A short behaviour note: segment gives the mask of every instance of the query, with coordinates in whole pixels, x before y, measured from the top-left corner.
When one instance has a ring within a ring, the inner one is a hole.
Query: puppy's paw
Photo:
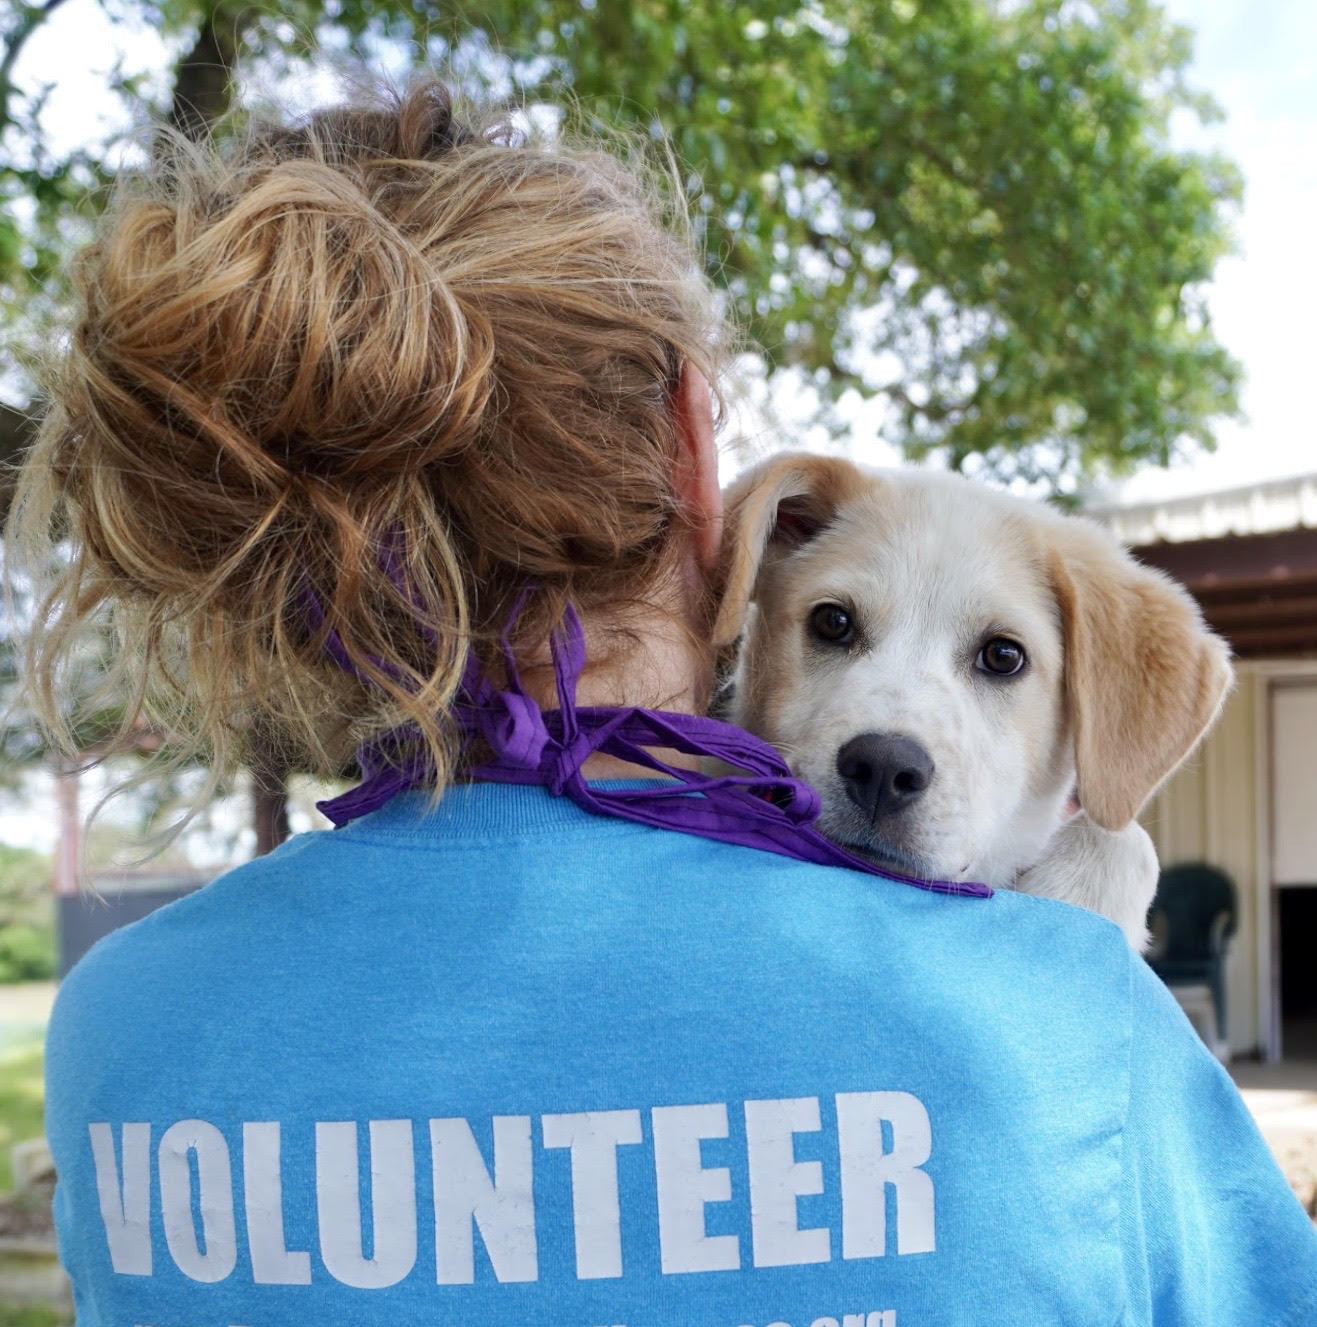
[[[1146,918],[1158,885],[1159,865],[1156,851],[1146,831],[1136,821],[1117,831],[1101,830],[1081,812],[1063,825],[1053,837],[1043,857],[1017,878],[1014,886],[1022,892],[1072,902],[1105,916],[1120,925],[1134,951],[1142,953],[1148,945]]]

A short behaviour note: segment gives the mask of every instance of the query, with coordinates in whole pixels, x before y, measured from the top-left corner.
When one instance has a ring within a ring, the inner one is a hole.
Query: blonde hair
[[[203,753],[218,779],[242,759],[258,729],[316,773],[341,773],[356,743],[405,721],[416,725],[442,790],[457,756],[448,715],[469,647],[487,659],[519,593],[538,587],[517,627],[518,650],[540,648],[567,605],[607,612],[649,599],[674,571],[684,515],[673,486],[678,441],[671,392],[686,361],[717,382],[726,329],[669,190],[607,149],[538,140],[503,123],[462,123],[443,85],[430,83],[373,105],[320,112],[295,125],[258,127],[228,146],[170,141],[148,169],[122,182],[99,237],[75,262],[82,312],[49,387],[51,408],[22,473],[12,536],[35,564],[54,538],[68,536],[73,552],[45,593],[27,649],[31,691],[44,722],[70,742],[60,694],[85,624],[110,616],[120,647],[107,684],[125,703],[112,752],[148,723],[165,733],[176,760]],[[325,649],[332,629],[352,665],[340,668]]]

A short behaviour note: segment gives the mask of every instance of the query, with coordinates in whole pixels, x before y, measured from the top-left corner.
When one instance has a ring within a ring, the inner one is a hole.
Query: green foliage
[[[33,351],[49,333],[52,317],[63,303],[67,290],[66,262],[71,246],[88,235],[87,220],[98,208],[92,193],[104,180],[103,167],[91,147],[58,158],[49,151],[39,125],[50,86],[38,87],[23,95],[12,84],[13,67],[24,44],[55,5],[17,4],[3,32],[4,52],[0,73],[0,307],[8,346],[19,361],[31,362]],[[13,338],[15,325],[26,335]]]
[[[36,1034],[17,1043],[0,1045],[0,1194],[12,1188],[11,1150],[14,1143],[42,1135],[44,1103],[43,1062],[40,1035]]]
[[[30,768],[45,761],[52,755],[47,739],[19,685],[24,644],[20,636],[21,626],[35,612],[24,576],[11,570],[0,556],[0,577],[13,611],[0,619],[0,790],[19,788]],[[87,625],[77,651],[62,674],[56,690],[61,699],[74,748],[86,753],[116,734],[124,716],[120,697],[106,692],[104,681],[115,642],[106,622]],[[3,907],[4,847],[0,844],[0,923]]]
[[[1215,340],[1201,292],[1230,241],[1226,218],[1241,186],[1229,162],[1169,147],[1168,122],[1174,111],[1209,116],[1211,105],[1184,85],[1190,38],[1147,0],[1029,0],[1005,6],[990,0],[757,0],[483,0],[466,8],[420,0],[303,0],[263,14],[230,0],[164,0],[135,8],[183,41],[218,33],[273,88],[314,49],[354,50],[377,63],[400,49],[446,63],[476,96],[575,101],[583,118],[670,137],[687,166],[713,269],[770,364],[800,367],[830,400],[851,388],[887,401],[885,435],[917,456],[939,448],[955,466],[977,465],[1066,487],[1080,474],[1169,460],[1179,449],[1212,443],[1213,420],[1235,411],[1238,368]],[[12,124],[0,173],[0,299],[11,313],[36,292],[57,289],[63,248],[76,226],[76,197],[100,178],[95,150],[69,161],[15,165]],[[177,69],[175,93],[197,72],[185,57]],[[20,194],[37,200],[33,217],[13,205]],[[37,139],[34,108],[18,127]]]
[[[32,850],[0,844],[0,983],[49,979],[55,972],[55,943],[51,886],[51,863],[49,858]]]
[[[66,1315],[55,1308],[47,1305],[11,1305],[0,1302],[0,1327],[65,1327],[69,1320]]]
[[[957,467],[977,453],[997,472],[1050,479],[1169,458],[1186,441],[1211,445],[1213,418],[1236,409],[1237,368],[1213,337],[1201,292],[1229,241],[1224,209],[1239,197],[1240,180],[1228,162],[1169,148],[1170,112],[1212,113],[1182,82],[1189,37],[1143,0],[1078,5],[1042,0],[1006,7],[979,0],[825,0],[728,5],[649,0],[583,6],[575,0],[481,3],[480,13],[461,16],[452,35],[474,22],[511,51],[538,51],[546,60],[518,68],[531,91],[568,87],[600,117],[668,132],[697,174],[714,269],[772,362],[802,365],[835,395],[852,386],[890,401],[888,437],[916,456],[941,447]]]
[[[0,927],[0,984],[53,979],[56,968],[54,925],[37,926],[16,924]]]
[[[0,926],[40,922],[48,919],[52,865],[49,857],[33,850],[0,843]]]

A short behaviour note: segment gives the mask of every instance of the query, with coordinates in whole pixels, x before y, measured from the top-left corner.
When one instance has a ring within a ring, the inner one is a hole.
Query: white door
[[[1311,683],[1275,684],[1272,691],[1272,818],[1271,871],[1273,886],[1317,885],[1317,686]]]

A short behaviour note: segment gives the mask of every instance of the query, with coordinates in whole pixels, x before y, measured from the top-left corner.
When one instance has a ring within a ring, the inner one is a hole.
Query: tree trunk
[[[35,437],[36,423],[31,412],[39,407],[30,406],[26,409],[15,408],[0,401],[0,526],[4,522],[13,498],[17,479],[17,469],[23,453]]]
[[[54,891],[57,896],[76,897],[80,891],[82,824],[79,811],[79,795],[80,777],[76,763],[58,756],[54,764],[56,803],[59,828],[54,865],[53,882]]]
[[[262,735],[251,744],[249,763],[252,774],[252,821],[256,836],[256,855],[264,855],[280,845],[289,835],[287,804],[287,778],[290,771],[287,761],[276,745]]]
[[[206,15],[192,48],[180,60],[176,71],[169,123],[190,138],[201,139],[230,108],[233,92],[233,72],[246,29],[259,17],[259,10],[245,0],[220,0]],[[288,837],[287,784],[289,765],[277,743],[258,733],[252,743],[249,759],[252,776],[252,824],[255,831],[257,856],[270,852]]]
[[[174,128],[192,138],[200,138],[230,109],[233,93],[233,72],[245,31],[260,17],[260,11],[246,0],[221,0],[206,11],[194,44],[177,64],[169,121]],[[290,771],[286,760],[274,744],[260,739],[253,744],[251,761],[253,777],[252,812],[258,855],[270,851],[288,836],[286,779]],[[18,462],[35,435],[40,402],[23,409],[0,403],[0,525],[6,517],[14,495]],[[43,9],[31,11],[43,17],[62,0],[48,0]],[[11,64],[18,48],[12,43],[4,58],[5,69]],[[20,35],[24,40],[28,34],[26,27]]]
[[[244,1],[223,0],[207,12],[192,49],[181,58],[176,71],[169,123],[192,139],[201,138],[228,110],[232,102],[233,72],[245,30],[259,17],[259,10]]]

